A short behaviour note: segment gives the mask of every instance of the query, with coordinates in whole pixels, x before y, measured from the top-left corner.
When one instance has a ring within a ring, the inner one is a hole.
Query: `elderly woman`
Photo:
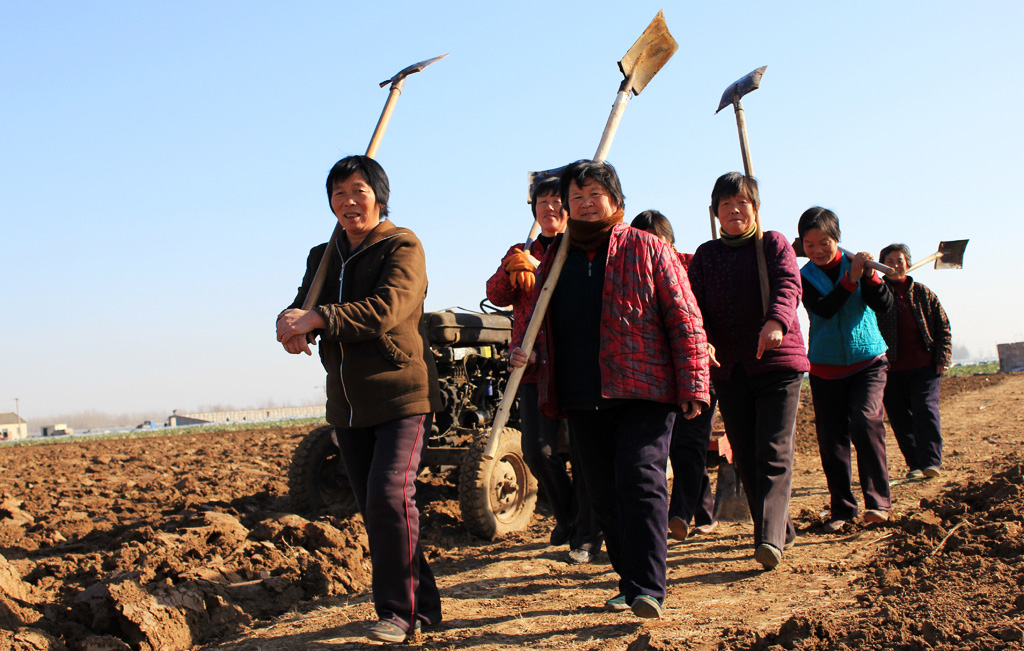
[[[712,386],[709,407],[694,419],[675,418],[671,438],[669,457],[673,472],[673,480],[669,506],[669,532],[674,539],[683,541],[692,533],[709,533],[717,527],[714,517],[714,496],[707,467],[707,456],[711,443],[714,414],[717,399]],[[638,214],[631,223],[632,227],[654,234],[674,248],[674,231],[669,221],[659,210],[647,210]],[[675,251],[680,262],[687,270],[693,255]],[[711,365],[716,363],[712,354]]]
[[[907,477],[912,479],[937,477],[941,475],[942,441],[939,408],[939,379],[951,365],[951,335],[949,321],[937,297],[930,289],[906,275],[911,262],[910,249],[904,244],[892,244],[881,250],[880,260],[894,269],[894,273],[885,278],[894,295],[894,307],[877,317],[880,331],[888,346],[889,369],[883,401],[895,437],[909,469]]]
[[[327,373],[327,421],[336,428],[336,441],[367,531],[371,559],[374,606],[379,620],[369,628],[368,637],[385,642],[401,642],[421,624],[434,625],[441,621],[441,604],[436,582],[421,550],[414,482],[434,411],[441,409],[437,374],[421,321],[427,285],[424,249],[415,234],[386,220],[389,182],[380,164],[364,155],[342,158],[328,173],[326,188],[331,209],[343,230],[331,252],[327,281],[313,310],[300,310],[328,244],[311,249],[303,282],[292,305],[278,316],[277,337],[288,353],[310,353],[309,345],[320,336],[320,356]]]
[[[556,523],[549,540],[552,546],[570,545],[569,560],[572,564],[589,562],[600,550],[602,542],[601,531],[580,477],[570,477],[564,460],[558,451],[564,419],[550,419],[539,410],[536,373],[531,370],[522,379],[519,388],[519,407],[522,424],[522,442],[524,459],[541,486],[552,508]],[[532,298],[536,269],[547,248],[566,227],[568,216],[563,209],[558,176],[549,176],[534,183],[531,189],[531,205],[534,218],[540,227],[540,234],[527,252],[520,243],[512,246],[486,285],[486,298],[496,305],[513,307],[513,339],[521,339],[526,329],[533,306]],[[573,460],[574,473],[578,476],[578,462]]]
[[[686,273],[670,247],[658,238],[623,223],[624,198],[616,171],[607,163],[584,160],[570,164],[562,174],[560,192],[569,214],[567,258],[554,290],[537,347],[539,406],[550,417],[567,415],[582,474],[601,527],[611,564],[619,576],[618,593],[604,604],[609,611],[630,610],[639,617],[660,618],[666,589],[668,497],[666,469],[673,417],[680,408],[685,418],[695,418],[708,404],[708,353],[700,315],[689,288]],[[560,241],[557,237],[539,268],[538,288],[543,286]],[[521,347],[513,350],[512,365],[521,366],[529,361]]]
[[[794,543],[796,532],[789,514],[794,454],[795,425],[803,374],[809,369],[797,311],[803,293],[795,253],[784,235],[775,231],[765,232],[762,239],[770,289],[767,312],[763,308],[756,254],[756,226],[759,207],[758,183],[754,178],[733,172],[718,178],[711,193],[711,211],[719,221],[721,237],[699,246],[689,265],[691,285],[704,319],[705,328],[720,366],[710,371],[737,472],[742,480],[754,526],[754,558],[766,570],[774,569],[781,560],[783,551]]]
[[[838,218],[833,211],[813,206],[801,215],[797,229],[809,261],[801,270],[804,304],[810,319],[809,345],[810,379],[820,457],[831,499],[831,514],[824,527],[829,532],[839,531],[858,514],[857,502],[852,490],[851,445],[856,449],[860,482],[865,504],[864,521],[869,523],[887,521],[891,507],[882,402],[887,370],[886,345],[878,329],[876,315],[886,313],[892,306],[892,294],[888,287],[866,263],[874,257],[863,251],[849,259],[839,251],[840,231]]]

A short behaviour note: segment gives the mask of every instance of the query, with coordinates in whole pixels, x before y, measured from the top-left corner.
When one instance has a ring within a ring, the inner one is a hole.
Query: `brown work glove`
[[[518,287],[527,294],[531,293],[534,287],[536,280],[535,269],[528,255],[520,249],[516,249],[503,260],[504,268],[509,275],[511,283],[514,287]]]

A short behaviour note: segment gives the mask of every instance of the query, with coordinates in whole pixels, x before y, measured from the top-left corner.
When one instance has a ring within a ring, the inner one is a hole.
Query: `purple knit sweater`
[[[706,241],[696,251],[689,266],[690,284],[702,313],[708,340],[715,348],[720,368],[711,367],[711,380],[728,380],[736,364],[742,364],[748,377],[772,371],[808,372],[809,365],[796,311],[801,302],[802,284],[794,252],[784,235],[774,231],[766,231],[763,239],[769,282],[771,290],[767,315],[763,315],[754,241],[733,249],[719,240]],[[760,360],[756,360],[759,332],[768,317],[782,323],[783,339],[779,347],[763,354]]]

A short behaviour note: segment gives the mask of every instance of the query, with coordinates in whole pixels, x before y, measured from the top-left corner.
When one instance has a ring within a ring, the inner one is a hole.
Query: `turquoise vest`
[[[810,329],[809,336],[808,358],[811,363],[838,366],[850,366],[876,357],[886,352],[887,346],[880,333],[874,312],[864,303],[859,285],[841,308],[832,318],[824,318],[809,312]],[[801,275],[824,296],[828,295],[848,272],[851,265],[849,259],[843,256],[840,263],[840,277],[835,283],[813,262],[809,262],[801,268]]]

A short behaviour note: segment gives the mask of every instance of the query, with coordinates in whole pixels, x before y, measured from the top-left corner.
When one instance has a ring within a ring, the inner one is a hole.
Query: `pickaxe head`
[[[449,55],[447,53],[442,55],[410,65],[399,72],[391,78],[380,83],[380,88],[390,84],[394,85],[398,83],[408,76],[412,74],[420,71],[439,60]]]
[[[743,96],[757,89],[764,72],[767,66],[762,66],[743,77],[732,84],[724,91],[718,108],[716,114],[728,105],[737,103]]]

